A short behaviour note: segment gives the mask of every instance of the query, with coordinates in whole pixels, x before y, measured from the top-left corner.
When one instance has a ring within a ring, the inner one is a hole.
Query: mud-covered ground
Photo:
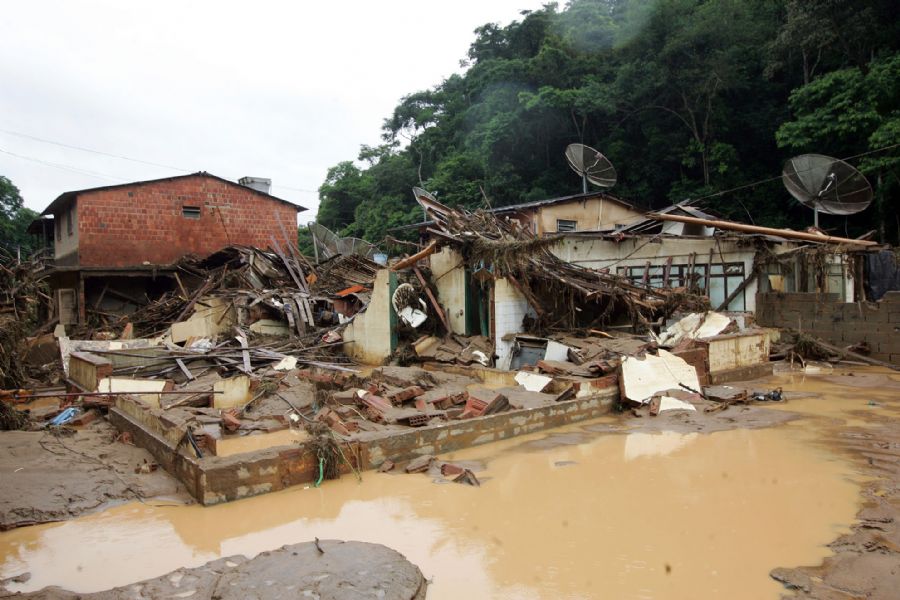
[[[851,422],[834,413],[820,417],[828,421],[821,443],[844,454],[855,462],[860,472],[867,480],[862,487],[862,506],[849,533],[841,536],[829,545],[834,554],[819,565],[777,568],[770,574],[790,591],[784,597],[824,600],[894,600],[900,597],[900,463],[900,377],[895,372],[845,369],[835,369],[835,374],[806,379],[804,389],[821,389],[824,400],[831,400],[830,407],[840,403],[841,395],[845,400],[858,399],[857,408],[846,411]]]
[[[163,497],[189,501],[189,497],[177,481],[156,465],[152,456],[146,451],[133,445],[116,440],[117,432],[107,421],[101,419],[77,430],[66,429],[52,434],[50,430],[34,431],[0,431],[0,530],[67,519],[105,506],[117,501]]]
[[[285,546],[277,550],[262,553],[251,559],[241,556],[222,558],[192,569],[183,568],[153,579],[97,593],[78,594],[54,587],[31,593],[8,595],[0,589],[0,598],[12,598],[52,600],[152,600],[163,598],[190,598],[194,600],[243,600],[247,598],[262,600],[297,597],[326,598],[333,600],[354,600],[362,598],[383,598],[397,600],[420,600],[425,598],[427,584],[420,570],[397,552],[381,545],[361,542],[347,542],[336,540],[317,541]]]

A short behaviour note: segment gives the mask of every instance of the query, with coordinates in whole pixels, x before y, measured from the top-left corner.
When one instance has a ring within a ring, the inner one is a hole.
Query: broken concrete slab
[[[552,383],[553,379],[550,377],[526,371],[521,371],[516,374],[515,378],[516,382],[523,386],[527,390],[531,392],[542,392]]]
[[[505,396],[510,407],[515,409],[536,408],[557,402],[557,395],[530,391],[517,388],[508,388],[499,388],[497,392]]]
[[[686,316],[663,332],[656,338],[658,345],[666,347],[673,347],[684,340],[703,339],[718,335],[727,329],[733,322],[731,318],[721,313],[710,311],[706,313],[693,313]]]
[[[548,340],[546,350],[544,356],[544,361],[556,361],[565,362],[569,361],[569,346],[560,343],[553,340]]]
[[[251,382],[250,377],[243,375],[239,375],[231,378],[218,380],[214,384],[212,389],[216,392],[213,396],[213,408],[224,409],[243,406],[251,400],[250,387]]]
[[[98,392],[125,394],[135,396],[151,407],[160,408],[161,396],[158,392],[171,391],[174,386],[172,380],[158,379],[146,379],[119,377],[108,377],[99,381],[97,388]]]
[[[696,369],[680,358],[663,349],[659,349],[659,357],[648,354],[642,359],[635,357],[627,357],[622,360],[620,385],[623,397],[636,402],[645,403],[655,394],[671,389],[683,389],[687,387],[691,391],[699,391],[701,387],[697,375]]]

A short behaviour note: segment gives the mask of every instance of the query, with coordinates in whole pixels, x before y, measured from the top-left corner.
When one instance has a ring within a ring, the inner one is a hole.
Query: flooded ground
[[[481,487],[433,483],[427,476],[366,473],[361,484],[351,477],[310,489],[298,488],[215,507],[127,504],[68,522],[23,528],[0,535],[0,578],[30,571],[32,579],[11,589],[32,591],[51,584],[82,592],[100,590],[160,575],[181,566],[196,566],[221,556],[248,555],[317,537],[378,542],[401,551],[432,580],[428,598],[623,598],[777,598],[784,589],[767,574],[779,565],[817,564],[830,552],[824,545],[846,531],[859,506],[858,486],[850,463],[816,444],[814,429],[804,420],[769,429],[723,431],[711,434],[636,431],[622,435],[602,432],[614,419],[605,420],[460,452],[446,458],[484,461]]]

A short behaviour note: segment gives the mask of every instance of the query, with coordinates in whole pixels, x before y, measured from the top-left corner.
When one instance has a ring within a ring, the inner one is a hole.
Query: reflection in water
[[[316,489],[297,488],[215,507],[157,507],[133,503],[65,523],[31,527],[0,534],[0,578],[30,570],[32,579],[16,588],[30,590],[53,584],[77,591],[94,591],[157,576],[181,566],[197,566],[219,556],[256,553],[316,537],[380,542],[403,553],[433,581],[428,598],[722,598],[778,598],[782,587],[767,576],[775,566],[818,563],[827,553],[826,545],[852,519],[857,509],[857,486],[848,479],[849,466],[809,442],[814,437],[797,424],[776,429],[699,434],[595,434],[590,441],[538,449],[520,444],[542,437],[531,436],[454,453],[454,458],[486,461],[482,487],[433,483],[427,476],[366,473],[362,485],[349,476]],[[584,431],[574,426],[559,431]]]
[[[645,433],[637,432],[626,435],[624,449],[624,459],[628,461],[643,457],[666,456],[682,448],[697,438],[700,434],[694,433],[684,434],[672,431],[664,431],[659,433]]]

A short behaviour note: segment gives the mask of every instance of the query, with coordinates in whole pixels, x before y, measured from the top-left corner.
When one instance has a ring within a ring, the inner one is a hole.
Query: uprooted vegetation
[[[464,209],[453,209],[429,199],[419,198],[434,223],[428,233],[459,250],[466,264],[472,266],[474,279],[484,280],[504,278],[525,297],[537,316],[530,328],[531,333],[542,333],[546,331],[598,327],[626,318],[636,330],[647,330],[654,324],[678,311],[704,311],[709,309],[709,300],[685,288],[655,288],[636,285],[625,277],[567,262],[553,254],[551,247],[559,241],[557,237],[538,237],[515,220],[506,219],[485,211],[469,212]]]

